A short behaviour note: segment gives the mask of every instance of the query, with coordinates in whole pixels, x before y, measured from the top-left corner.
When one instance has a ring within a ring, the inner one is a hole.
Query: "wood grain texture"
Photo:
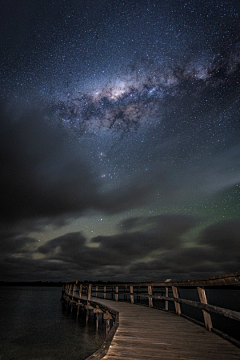
[[[207,331],[202,327],[198,326],[179,316],[163,311],[123,302],[116,302],[109,300],[99,298],[95,301],[113,309],[119,313],[119,325],[107,353],[103,358],[105,360],[121,360],[125,359],[132,360],[139,360],[143,359],[150,360],[156,359],[173,360],[178,359],[187,360],[235,360],[240,359],[240,349],[213,333]]]

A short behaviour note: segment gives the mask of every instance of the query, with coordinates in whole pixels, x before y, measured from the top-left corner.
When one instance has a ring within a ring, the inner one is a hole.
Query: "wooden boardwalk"
[[[109,300],[97,298],[91,298],[91,300],[115,310],[119,313],[119,326],[113,338],[107,354],[102,358],[105,360],[141,360],[141,359],[152,360],[156,359],[169,360],[181,359],[182,360],[193,360],[197,359],[202,360],[240,360],[240,349],[234,345],[215,334],[181,317],[171,313],[138,305],[134,305],[124,302],[117,302]]]

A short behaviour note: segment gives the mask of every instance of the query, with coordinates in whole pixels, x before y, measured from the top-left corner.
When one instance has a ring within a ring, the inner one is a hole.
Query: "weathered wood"
[[[82,292],[82,284],[80,284],[79,291],[79,297],[81,300]]]
[[[200,308],[205,311],[208,312],[214,312],[223,316],[228,317],[234,320],[240,321],[240,312],[235,311],[228,309],[221,308],[213,305],[203,303],[185,299],[179,298],[175,298],[167,296],[159,295],[151,295],[152,299],[158,299],[165,300],[165,309],[167,309],[168,301],[174,301],[175,305],[177,303],[184,303],[184,304]],[[132,287],[132,291],[130,297],[132,302],[133,301],[134,303],[134,295],[137,296],[146,297],[150,296],[146,293],[133,293],[133,285]],[[71,284],[66,284],[65,289],[66,294],[70,295],[71,291]],[[118,290],[118,294],[123,294],[125,300],[127,293],[129,296],[129,292],[124,291],[124,292],[120,291],[120,293]],[[80,284],[79,293],[81,299],[83,284]],[[106,298],[106,286],[104,286],[104,294],[104,298]],[[168,287],[166,287],[166,283],[165,282],[165,287],[166,291],[168,291]]]
[[[91,305],[87,303],[85,306],[85,309],[90,310],[94,309],[92,305],[91,307]]]
[[[114,318],[112,316],[107,310],[107,312],[103,314],[103,318],[106,320],[110,320]]]
[[[153,303],[152,294],[153,296],[152,286],[148,286],[148,293],[149,303],[149,307],[153,308],[151,307],[153,307]]]
[[[234,320],[240,321],[240,312],[235,311],[228,309],[226,309],[212,305],[208,304],[204,304],[199,302],[194,301],[180,298],[176,299],[177,298],[163,296],[159,295],[154,295],[151,297],[158,299],[172,301],[180,303],[183,303],[187,305],[193,306],[198,308],[203,309],[209,312],[213,312],[230,318]],[[146,296],[148,295],[144,294],[140,296]]]
[[[77,289],[77,285],[75,283],[73,286],[73,292],[72,294],[74,297]]]
[[[165,310],[168,311],[168,300],[165,300]],[[165,295],[167,299],[168,297],[168,287],[166,287],[165,290]]]
[[[98,285],[96,285],[95,288],[95,297],[98,297]]]
[[[115,301],[118,301],[118,286],[116,286],[115,289]]]
[[[169,281],[167,286],[187,287],[191,287],[204,286],[202,287],[210,286],[214,286],[235,285],[239,285],[240,283],[240,272],[236,272],[236,273],[229,274],[212,277],[201,279],[196,280],[174,281]],[[149,283],[143,282],[133,282],[129,283],[112,283],[111,286],[131,286],[129,285],[136,286],[142,286],[146,287],[149,286],[160,287],[164,287],[166,286],[166,282],[147,282]],[[106,283],[101,284],[106,285],[110,286]],[[95,285],[94,282],[93,285]]]
[[[149,298],[149,307],[153,307],[153,299],[160,299],[165,301],[165,310],[168,310],[168,302],[173,301],[175,306],[176,314],[181,315],[181,303],[196,307],[202,309],[204,318],[205,327],[212,332],[218,332],[212,326],[211,318],[209,312],[214,312],[238,321],[240,320],[240,312],[222,308],[208,304],[205,292],[203,286],[209,287],[214,286],[222,286],[227,284],[231,285],[240,284],[240,272],[237,273],[197,280],[192,280],[177,282],[173,282],[169,281],[166,287],[166,282],[162,283],[139,283],[117,284],[101,284],[103,291],[103,297],[106,298],[106,293],[111,294],[111,298],[117,301],[120,294],[123,294],[125,300],[130,295],[131,304],[134,304],[134,295],[137,299],[140,297]],[[140,339],[145,339],[145,332],[149,332],[154,339],[155,327],[158,328],[159,324],[156,322],[153,327],[143,319],[139,323],[139,329],[137,333],[137,340],[132,341],[130,348],[135,348],[134,341],[143,341]],[[130,354],[126,346],[120,348],[120,352],[112,354],[108,359],[129,359],[139,360],[146,357],[142,350]],[[178,291],[178,287],[187,288],[198,288],[200,302],[179,298]],[[65,294],[70,295],[66,298],[63,294],[63,300],[66,299],[66,304],[74,305],[74,302],[70,302],[69,296],[76,298],[76,287],[71,283],[65,285]],[[82,289],[87,296],[88,305],[92,306],[91,301],[92,283],[87,286],[83,283],[79,289],[79,300],[82,296]],[[180,332],[182,341],[187,338],[190,344],[192,334],[185,334],[185,329],[178,328],[178,332]],[[158,357],[150,348],[147,352],[147,359],[165,359],[165,357]],[[195,359],[191,354],[185,353],[180,357],[176,357],[183,359]],[[221,353],[219,358],[219,354],[214,357],[209,357],[209,359],[225,359]],[[223,335],[235,344],[239,344],[237,340],[231,339],[227,334]],[[171,320],[173,332],[176,326],[175,321]],[[173,297],[169,296],[169,287],[172,287]],[[95,283],[95,295],[97,295],[98,285]],[[101,304],[101,311],[110,311],[105,309],[103,304]],[[175,359],[171,354],[170,358],[168,352],[166,359]],[[135,285],[137,288],[137,293],[132,292]],[[162,340],[166,333],[161,333],[160,336]],[[155,296],[153,293],[153,285],[155,287]],[[142,310],[141,308],[140,317],[142,318]],[[128,318],[122,320],[129,322]],[[127,287],[131,290],[127,293]],[[208,349],[206,353],[212,353]],[[232,359],[229,355],[226,359]],[[89,311],[87,309],[87,320]],[[156,340],[160,337],[158,333]],[[165,296],[162,295],[165,289]],[[198,341],[195,338],[194,344]],[[141,292],[140,287],[144,287]],[[161,295],[156,295],[159,291]],[[208,359],[204,354],[204,359]],[[110,300],[102,300],[107,302]],[[149,311],[154,310],[149,308]],[[108,324],[110,319],[107,319]],[[161,351],[164,354],[163,348]],[[201,348],[204,347],[202,343]],[[177,339],[174,343],[175,346]],[[109,286],[112,288],[109,290]]]
[[[207,330],[211,331],[212,327],[212,323],[210,314],[205,310],[202,310],[204,318],[205,326]],[[197,287],[199,297],[202,304],[207,304],[207,299],[205,291],[202,287]]]
[[[131,304],[134,304],[134,298],[133,291],[133,287],[134,286],[130,285],[130,298]]]
[[[116,316],[114,325],[113,326],[107,335],[105,340],[99,350],[98,350],[93,354],[86,359],[87,360],[99,360],[101,359],[106,355],[109,348],[111,344],[113,338],[119,325],[119,314],[120,313],[116,312]]]
[[[86,360],[149,360],[204,360],[238,360],[240,357],[240,349],[218,336],[212,332],[208,332],[202,327],[200,327],[179,316],[166,312],[155,309],[127,303],[101,299],[98,299],[98,302],[113,309],[119,313],[119,324],[118,328],[109,344],[108,351],[103,347]]]
[[[175,301],[174,301],[176,313],[177,315],[181,315],[181,308],[179,303]],[[175,299],[178,299],[179,295],[178,297],[178,291],[177,287],[173,286],[172,287],[173,295]]]
[[[103,312],[99,307],[99,305],[96,305],[96,308],[94,308],[94,313],[97,313],[95,314],[99,313],[103,313]]]
[[[92,284],[89,284],[88,287],[88,300],[91,300],[91,294]]]

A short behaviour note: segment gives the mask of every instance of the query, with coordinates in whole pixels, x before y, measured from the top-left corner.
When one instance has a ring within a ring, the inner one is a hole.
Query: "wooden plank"
[[[152,308],[144,307],[123,302],[118,302],[97,298],[97,303],[112,309],[119,313],[119,325],[111,342],[107,354],[101,359],[106,360],[147,360],[180,360],[240,360],[240,349],[212,332],[208,332],[202,327],[196,325],[180,316],[170,313]],[[97,360],[102,358],[93,355],[87,359]]]

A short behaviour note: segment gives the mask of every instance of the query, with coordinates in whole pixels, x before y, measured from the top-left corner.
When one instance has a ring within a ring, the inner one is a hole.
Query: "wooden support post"
[[[175,301],[174,301],[176,313],[177,315],[181,315],[181,310],[180,303],[179,303]],[[177,287],[173,286],[172,285],[172,289],[174,298],[179,298],[178,294],[178,290]]]
[[[205,310],[202,309],[205,325],[205,326],[207,330],[211,331],[212,327],[211,315]],[[205,291],[203,287],[197,287],[199,297],[202,304],[207,304],[207,299]]]
[[[73,292],[72,294],[74,297],[77,289],[77,285],[75,283],[73,286]]]
[[[98,331],[99,323],[99,313],[96,313],[96,331]]]
[[[70,294],[72,290],[72,284],[70,284],[69,293]]]
[[[104,286],[103,294],[103,298],[106,299],[106,286]]]
[[[89,309],[87,309],[86,314],[86,323],[88,323],[89,317]]]
[[[169,301],[165,300],[165,310],[168,311],[168,302]],[[165,296],[168,297],[168,287],[166,287],[165,290]]]
[[[134,304],[134,299],[133,290],[133,286],[130,286],[130,296],[131,304]]]
[[[91,300],[91,296],[92,284],[89,284],[88,287],[88,296],[87,300],[90,301]]]
[[[148,292],[149,306],[150,307],[152,308],[153,306],[153,300],[151,296],[153,295],[152,286],[148,286]]]
[[[95,297],[98,297],[98,286],[96,284],[95,289]]]
[[[115,301],[118,301],[118,286],[115,286]]]
[[[82,284],[80,284],[79,291],[79,297],[81,300],[82,290]]]

